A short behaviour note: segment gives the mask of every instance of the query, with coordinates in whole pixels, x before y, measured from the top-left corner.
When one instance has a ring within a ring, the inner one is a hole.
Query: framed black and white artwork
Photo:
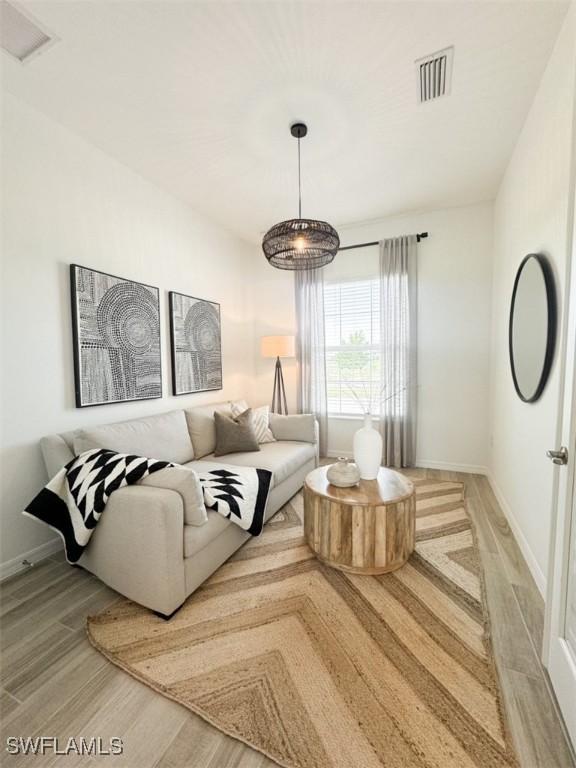
[[[72,313],[76,406],[80,407],[157,398],[162,396],[159,293],[157,288],[73,264],[70,268],[71,276]]]
[[[210,390],[222,389],[221,326],[219,304],[174,292],[169,292],[173,394],[178,395]]]

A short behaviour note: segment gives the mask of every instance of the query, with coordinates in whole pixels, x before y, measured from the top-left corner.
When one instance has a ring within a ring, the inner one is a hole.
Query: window
[[[380,343],[380,293],[379,278],[374,278],[325,283],[324,307],[325,315],[327,389],[329,414],[358,415],[364,412],[354,393],[366,406],[371,399],[373,413],[377,415],[379,411],[381,382],[380,377],[381,364]]]

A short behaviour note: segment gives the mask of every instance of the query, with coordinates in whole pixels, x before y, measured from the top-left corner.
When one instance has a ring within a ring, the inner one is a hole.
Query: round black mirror
[[[549,376],[554,354],[556,335],[557,314],[554,281],[552,270],[546,258],[540,254],[529,254],[522,260],[515,278],[512,296],[509,323],[509,351],[512,376],[517,394],[525,402],[535,402],[541,396]]]

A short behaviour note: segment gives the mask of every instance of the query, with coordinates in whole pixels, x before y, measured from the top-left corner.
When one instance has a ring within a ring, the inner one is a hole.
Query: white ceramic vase
[[[350,462],[349,458],[339,457],[336,463],[329,466],[326,473],[328,481],[333,485],[344,488],[356,485],[360,479],[360,473],[356,465]]]
[[[376,479],[381,465],[382,455],[382,438],[380,434],[372,425],[372,417],[370,413],[364,414],[364,426],[354,434],[353,443],[353,448],[354,460],[360,472],[361,479],[368,480]]]

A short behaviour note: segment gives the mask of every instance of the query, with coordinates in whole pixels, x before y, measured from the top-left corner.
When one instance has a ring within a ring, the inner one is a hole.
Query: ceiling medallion
[[[281,222],[270,228],[263,238],[262,247],[268,262],[276,268],[288,270],[300,270],[320,268],[332,262],[338,250],[340,243],[338,233],[329,223],[318,220],[301,218],[301,186],[300,141],[307,133],[307,126],[303,123],[296,123],[291,126],[291,133],[298,141],[298,179],[299,195],[298,218]]]

